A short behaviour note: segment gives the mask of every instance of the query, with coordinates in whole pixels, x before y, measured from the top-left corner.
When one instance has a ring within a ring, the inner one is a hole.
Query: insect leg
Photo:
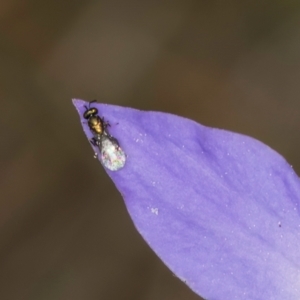
[[[91,140],[90,138],[90,142],[93,146],[98,147],[99,146],[99,142],[98,141],[94,136]]]

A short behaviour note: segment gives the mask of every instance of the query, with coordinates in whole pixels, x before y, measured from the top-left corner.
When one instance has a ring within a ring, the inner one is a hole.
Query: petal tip
[[[77,107],[81,106],[86,102],[84,100],[73,98],[72,101],[74,106]]]

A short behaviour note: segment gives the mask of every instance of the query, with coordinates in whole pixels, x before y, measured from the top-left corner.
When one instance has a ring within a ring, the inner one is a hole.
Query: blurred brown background
[[[166,111],[194,119],[206,125],[232,130],[256,137],[283,154],[299,173],[300,167],[299,148],[300,110],[300,2],[289,0],[272,1],[250,0],[243,1],[159,0],[96,1],[88,0],[0,0],[0,63],[1,131],[0,268],[0,300],[59,300],[130,299],[137,300],[193,300],[200,299],[173,275],[150,250],[134,228],[120,196],[100,166],[93,158],[93,153],[81,129],[78,116],[71,103],[71,97],[95,100],[143,109]]]

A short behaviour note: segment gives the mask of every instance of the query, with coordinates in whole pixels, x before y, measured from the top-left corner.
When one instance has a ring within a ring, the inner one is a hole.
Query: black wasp
[[[124,167],[126,159],[126,155],[120,146],[118,140],[110,135],[107,129],[110,125],[109,123],[105,121],[103,117],[101,118],[98,114],[98,109],[94,107],[90,107],[92,103],[97,102],[94,100],[89,102],[89,106],[85,106],[85,111],[83,116],[88,122],[89,129],[93,133],[93,137],[90,141],[92,145],[98,148],[100,152],[100,160],[103,165],[107,168],[112,171],[116,171]]]

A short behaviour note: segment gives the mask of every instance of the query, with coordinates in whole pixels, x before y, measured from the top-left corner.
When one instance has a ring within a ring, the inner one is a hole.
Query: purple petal
[[[137,229],[150,246],[170,269],[195,292],[207,299],[222,300],[244,299],[255,300],[300,300],[300,223],[299,212],[300,184],[299,179],[292,169],[280,155],[262,143],[250,137],[222,130],[205,127],[190,120],[169,114],[158,112],[145,112],[128,108],[101,104],[93,104],[111,125],[110,132],[117,139],[127,155],[126,167],[115,172],[106,170],[123,197],[130,215]],[[80,100],[73,100],[81,118],[87,103]],[[83,128],[88,138],[92,136],[87,124],[83,124]]]

